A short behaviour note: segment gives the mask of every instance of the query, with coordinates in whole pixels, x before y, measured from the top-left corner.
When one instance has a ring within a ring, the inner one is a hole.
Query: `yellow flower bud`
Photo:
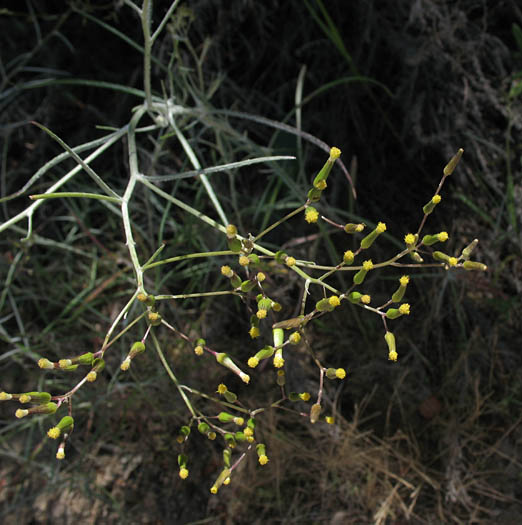
[[[319,213],[318,212],[315,208],[310,206],[306,208],[305,213],[305,220],[309,223],[316,223],[319,217]]]
[[[335,374],[338,379],[344,379],[346,376],[346,372],[344,368],[339,368],[336,370],[336,374]]]
[[[331,306],[335,308],[336,307],[340,305],[340,301],[339,297],[334,295],[334,296],[329,297],[328,301]]]
[[[248,266],[250,262],[250,259],[246,256],[245,255],[241,255],[239,258],[239,261],[238,261],[241,266]]]
[[[188,477],[189,473],[188,469],[184,468],[181,468],[179,471],[179,477],[182,479],[186,479]]]
[[[348,265],[352,264],[354,260],[354,255],[353,251],[349,250],[348,250],[344,252],[343,258],[343,262]]]
[[[61,430],[57,427],[52,427],[54,428],[50,428],[47,433],[48,437],[52,439],[57,439],[60,435],[61,434]]]
[[[258,327],[252,326],[249,331],[249,334],[252,339],[259,337],[260,333],[260,331]]]

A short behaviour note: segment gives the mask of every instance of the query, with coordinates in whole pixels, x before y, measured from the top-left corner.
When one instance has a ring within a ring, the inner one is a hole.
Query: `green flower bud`
[[[236,433],[235,431],[234,437],[237,442],[245,442],[246,440],[246,436],[243,432],[239,431],[237,431]]]
[[[274,347],[279,347],[283,344],[284,340],[284,332],[282,328],[276,328],[274,329],[273,330],[273,337]]]
[[[206,422],[202,422],[198,424],[198,431],[202,434],[206,434],[210,431],[210,427]]]
[[[432,213],[435,208],[435,207],[441,200],[441,196],[437,194],[437,195],[433,196],[431,200],[425,205],[423,207],[423,211],[425,215],[428,215]]]
[[[88,352],[72,359],[72,363],[74,364],[87,365],[92,365],[93,359],[94,361],[94,355],[92,352]]]
[[[230,477],[231,471],[230,469],[226,468],[220,473],[220,474],[217,479],[214,483],[210,490],[211,494],[217,494],[218,491],[221,486],[225,481],[226,479]]]
[[[446,176],[451,175],[456,167],[461,158],[464,151],[461,147],[456,154],[455,154],[444,168],[443,173]]]
[[[349,234],[358,233],[362,232],[365,226],[363,223],[356,223],[358,224],[350,223],[346,223],[344,227],[344,231]]]
[[[230,466],[231,456],[231,452],[230,448],[225,448],[223,451],[223,459],[225,467],[229,468]]]
[[[293,402],[295,402],[300,401],[301,397],[300,399],[299,393],[295,392],[290,392],[288,395],[288,399]]]
[[[162,317],[158,312],[150,311],[147,314],[147,319],[150,325],[153,326],[157,326],[161,325]]]
[[[128,355],[129,358],[132,359],[137,355],[145,351],[145,344],[141,341],[137,341],[132,344],[132,345]]]
[[[186,455],[184,454],[179,454],[178,457],[178,466],[181,467],[185,467],[187,463],[188,459]]]
[[[316,187],[320,181],[326,181],[336,160],[340,155],[340,149],[333,147],[330,151],[330,155],[328,159],[314,179],[313,183]]]
[[[249,292],[256,287],[257,283],[258,282],[254,279],[250,279],[252,280],[247,280],[242,282],[240,286],[241,291],[247,293]]]
[[[317,404],[312,405],[310,412],[310,421],[313,425],[314,424],[318,421],[322,408],[320,404],[316,403]]]
[[[28,393],[21,394],[18,399],[20,403],[24,404],[30,402],[37,404],[46,404],[50,402],[51,398],[51,394],[47,392],[26,392]]]
[[[466,260],[468,261],[464,261],[463,266],[465,270],[473,270],[486,271],[488,267],[484,264],[478,262],[472,261]]]
[[[362,239],[360,245],[361,249],[366,249],[370,247],[378,236],[386,230],[386,226],[383,222],[379,222],[375,229]]]
[[[234,435],[230,433],[226,433],[224,436],[225,441],[230,448],[235,448],[236,446],[236,441]]]
[[[269,298],[268,297],[264,297],[258,301],[258,309],[261,310],[265,310],[267,311],[271,309],[273,305],[273,301]]]
[[[241,241],[236,238],[232,238],[234,239],[227,239],[228,246],[230,251],[234,253],[238,253],[241,251],[242,245]]]
[[[227,390],[224,394],[223,394],[227,402],[233,404],[231,403],[235,403],[237,400],[237,395],[234,393]]]
[[[461,258],[466,261],[467,260],[468,260],[471,255],[471,254],[479,242],[478,239],[474,239],[472,242],[463,249],[460,258]]]
[[[358,304],[359,303],[362,296],[362,294],[358,292],[354,291],[355,292],[352,292],[348,295],[348,299],[351,303],[356,304]]]
[[[414,261],[418,263],[422,263],[423,261],[423,259],[418,252],[414,251],[411,251],[409,254],[410,258]]]
[[[277,263],[284,264],[285,258],[286,260],[287,254],[283,251],[277,251],[274,256],[274,257]]]
[[[401,276],[400,281],[399,288],[394,292],[391,298],[392,302],[400,302],[403,298],[405,294],[406,289],[409,282],[409,277],[407,276]]]
[[[328,368],[325,373],[326,373],[326,376],[330,379],[336,379],[337,377],[335,368]]]
[[[250,376],[241,371],[239,368],[226,353],[217,353],[215,357],[218,363],[232,371],[240,377],[242,381],[248,384],[250,380]]]
[[[318,202],[320,199],[323,191],[315,187],[314,187],[309,190],[309,191],[307,195],[308,200],[311,202]]]

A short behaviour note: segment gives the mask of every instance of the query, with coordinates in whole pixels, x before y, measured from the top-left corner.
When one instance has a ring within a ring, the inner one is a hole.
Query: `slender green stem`
[[[188,254],[184,255],[178,256],[173,257],[152,263],[143,265],[142,269],[145,271],[154,267],[170,263],[188,259],[210,257],[231,255],[235,253],[229,250],[225,250],[223,251],[205,252]]]
[[[268,227],[263,231],[255,237],[254,241],[257,241],[265,235],[292,217],[301,212],[305,210],[306,205],[302,205]]]
[[[156,295],[154,296],[156,300],[172,300],[194,298],[203,297],[207,297],[225,295],[239,295],[239,293],[233,290],[226,290],[228,291],[223,291],[205,292],[188,294],[170,295]]]
[[[190,401],[186,395],[168,363],[161,348],[153,330],[150,334],[152,339],[157,353],[159,357],[161,362],[167,373],[175,385],[183,400],[194,418],[197,418],[197,415]]]
[[[143,0],[141,16],[141,22],[144,39],[144,57],[143,59],[144,89],[146,97],[146,102],[147,108],[151,108],[152,104],[151,77],[151,56],[152,40],[150,31],[152,4],[152,0]]]
[[[191,393],[199,396],[227,407],[240,412],[245,413],[250,415],[250,411],[247,409],[234,404],[229,403],[220,399],[218,399],[203,393],[198,390],[192,388],[185,385],[180,385],[180,388],[186,390]]]
[[[151,38],[151,43],[155,43],[154,42],[157,38],[169,20],[173,12],[177,6],[179,4],[180,0],[175,0],[171,5],[167,11],[161,22],[158,27],[154,32]]]
[[[88,193],[80,192],[57,192],[56,193],[52,193],[36,194],[28,196],[32,200],[46,199],[63,198],[87,198],[101,200],[105,200],[116,203],[120,203],[122,199],[104,195]]]
[[[136,112],[131,120],[128,130],[128,148],[130,175],[129,181],[122,199],[121,206],[122,217],[127,245],[133,266],[139,292],[143,291],[143,271],[140,265],[133,236],[130,218],[129,214],[128,205],[136,184],[140,176],[139,172],[137,151],[135,129],[139,121],[146,112],[145,106],[141,106]]]

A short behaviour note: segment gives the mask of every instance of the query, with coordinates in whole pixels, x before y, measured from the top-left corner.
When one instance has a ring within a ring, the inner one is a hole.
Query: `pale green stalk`
[[[193,417],[197,419],[196,413],[190,401],[183,390],[180,384],[169,365],[162,351],[158,341],[153,331],[151,331],[150,335],[152,339],[157,353],[159,357],[161,362],[165,369],[167,373],[175,385],[182,398]]]

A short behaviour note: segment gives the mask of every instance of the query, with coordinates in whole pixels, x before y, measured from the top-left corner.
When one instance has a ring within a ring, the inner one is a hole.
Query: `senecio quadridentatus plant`
[[[428,217],[440,203],[443,184],[455,169],[463,153],[461,148],[444,168],[443,175],[433,196],[422,208],[423,214],[416,232],[404,234],[404,248],[389,260],[377,261],[366,255],[373,244],[387,228],[385,222],[378,222],[375,228],[364,236],[364,223],[339,224],[319,212],[318,205],[333,167],[342,152],[336,147],[329,148],[329,158],[315,177],[302,205],[256,235],[249,233],[240,234],[236,226],[230,224],[206,174],[263,162],[276,161],[290,157],[261,157],[240,162],[204,169],[177,123],[179,114],[190,114],[191,110],[152,95],[150,69],[152,45],[179,2],[173,2],[156,31],[151,33],[151,2],[145,0],[141,8],[129,2],[141,17],[144,36],[144,101],[135,111],[127,125],[95,141],[72,148],[42,125],[36,124],[66,150],[41,168],[24,187],[10,198],[20,196],[49,169],[67,158],[75,159],[77,166],[48,188],[45,193],[29,196],[35,202],[0,226],[0,232],[23,220],[28,222],[26,240],[32,237],[32,218],[39,206],[53,198],[86,198],[102,200],[111,204],[108,208],[121,216],[126,243],[136,282],[135,290],[109,327],[98,351],[63,358],[54,362],[42,356],[37,366],[52,373],[73,372],[82,378],[67,392],[59,395],[46,392],[0,393],[0,401],[17,401],[21,406],[14,412],[17,418],[39,415],[55,415],[55,423],[49,426],[47,437],[58,442],[56,457],[63,460],[67,443],[74,429],[73,398],[78,389],[95,381],[105,366],[105,355],[131,328],[141,333],[120,365],[121,372],[126,372],[147,348],[153,348],[190,413],[187,423],[179,429],[177,440],[181,448],[178,458],[179,476],[184,480],[189,474],[187,443],[193,431],[213,441],[219,436],[223,444],[223,469],[210,488],[212,494],[229,483],[237,466],[253,453],[261,466],[269,462],[265,445],[258,437],[258,416],[267,410],[281,408],[289,411],[289,405],[304,407],[311,401],[310,409],[299,408],[295,412],[317,424],[323,410],[323,393],[325,380],[343,380],[348,373],[342,368],[324,366],[314,354],[307,338],[307,324],[349,302],[381,317],[389,361],[398,361],[398,351],[391,325],[394,319],[410,314],[410,304],[404,301],[410,277],[406,274],[401,277],[390,297],[384,304],[374,306],[365,284],[368,274],[382,267],[434,267],[485,271],[486,266],[469,258],[478,241],[474,241],[456,256],[431,248],[448,240],[447,232],[422,234]],[[201,220],[222,234],[227,249],[217,252],[186,254],[159,260],[164,244],[145,262],[141,262],[134,239],[129,204],[138,184],[143,184],[162,198]],[[194,340],[162,316],[162,301],[181,301],[187,298],[229,294],[242,298],[249,311],[249,335],[253,341],[269,330],[271,343],[253,352],[243,365],[231,355],[213,350],[202,337]],[[237,395],[224,384],[215,385],[211,392],[201,392],[181,382],[164,355],[159,331],[167,330],[186,341],[195,358],[213,359],[248,384],[260,374],[269,372],[255,370],[262,361],[270,359],[275,369],[275,381],[281,392],[280,399],[265,407],[250,409],[239,402]],[[159,185],[174,178],[167,176],[146,176],[141,172],[135,134],[167,127],[175,134],[215,207],[220,223],[161,189]],[[272,252],[259,242],[265,235],[285,222],[300,215],[310,225],[322,220],[349,235],[361,237],[358,249],[345,251],[336,266],[323,266],[297,259],[283,251]],[[163,295],[144,288],[144,273],[153,268],[194,257],[222,258],[221,274],[230,282],[227,290],[189,294]],[[284,266],[304,280],[304,291],[299,316],[285,320],[283,306],[269,297],[263,286],[268,270],[267,261]],[[285,376],[285,355],[294,345],[305,345],[319,372],[318,388],[313,400],[310,392],[288,392]],[[128,142],[129,176],[127,185],[120,193],[111,187],[90,167],[90,163],[124,136]],[[102,193],[77,193],[56,191],[83,169],[100,189]],[[353,272],[351,287],[341,291],[328,283],[328,278],[338,272]],[[197,403],[197,399],[217,401],[224,410],[209,413]],[[311,285],[322,289],[323,297],[312,306],[308,304]],[[155,124],[139,129],[140,121],[148,114]],[[84,159],[79,156],[80,152],[95,148],[94,152]],[[131,319],[127,318],[139,303],[142,310]],[[334,424],[333,415],[326,415],[324,422]],[[65,406],[68,414],[59,417]],[[431,257],[426,264],[422,257]]]

